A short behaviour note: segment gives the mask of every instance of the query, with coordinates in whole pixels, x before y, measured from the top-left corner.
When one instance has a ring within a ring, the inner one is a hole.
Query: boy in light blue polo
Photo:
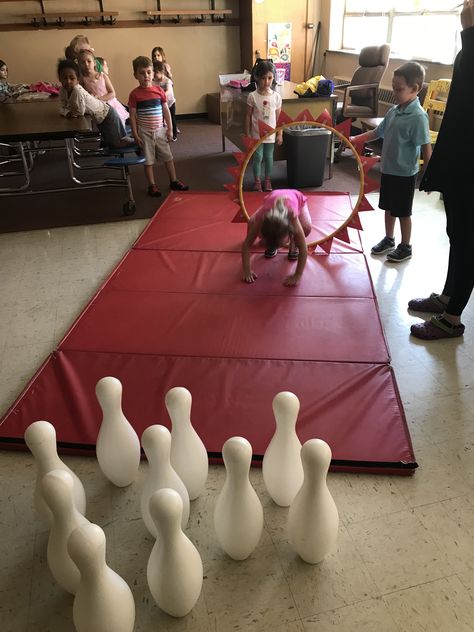
[[[412,257],[412,248],[410,243],[412,226],[411,217],[416,180],[419,168],[418,161],[421,149],[425,169],[431,155],[428,115],[421,106],[417,96],[422,86],[424,78],[424,68],[416,62],[407,62],[395,70],[392,81],[393,93],[397,104],[390,109],[378,127],[373,130],[349,139],[359,152],[365,143],[380,138],[384,138],[381,160],[381,179],[379,207],[385,211],[385,237],[371,249],[372,254],[379,255],[387,252],[387,260],[397,263]],[[401,241],[395,249],[394,232],[397,217],[400,221]]]

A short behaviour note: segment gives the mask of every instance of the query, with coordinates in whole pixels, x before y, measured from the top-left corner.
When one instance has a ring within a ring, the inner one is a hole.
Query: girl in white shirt
[[[67,59],[59,60],[57,71],[62,87],[60,91],[60,113],[67,117],[75,117],[87,114],[94,120],[103,138],[105,145],[111,147],[123,147],[134,143],[134,139],[128,136],[123,124],[116,111],[105,102],[88,93],[79,83],[79,67],[74,61]]]
[[[281,111],[282,100],[280,94],[272,90],[271,86],[274,79],[274,65],[270,62],[262,60],[258,65],[255,71],[257,82],[257,89],[249,94],[245,123],[245,132],[247,136],[258,139],[260,135],[258,124],[259,119],[274,129]],[[264,191],[272,192],[271,177],[275,137],[278,145],[282,145],[282,134],[281,129],[277,134],[273,134],[264,140],[256,150],[253,157],[254,191],[262,191],[261,172],[262,160],[264,164],[265,179],[263,186]]]

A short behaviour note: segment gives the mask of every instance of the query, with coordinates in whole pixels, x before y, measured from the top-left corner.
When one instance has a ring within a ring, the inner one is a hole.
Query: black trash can
[[[284,146],[287,163],[287,180],[289,188],[314,187],[322,186],[331,132],[327,129],[303,126],[299,128],[295,127],[284,129]]]

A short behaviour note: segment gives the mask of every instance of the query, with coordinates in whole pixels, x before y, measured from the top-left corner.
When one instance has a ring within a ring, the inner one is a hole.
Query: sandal
[[[439,314],[443,314],[448,304],[443,303],[439,298],[439,295],[435,293],[431,293],[429,297],[425,298],[419,298],[413,299],[408,302],[408,309],[415,311],[432,313]]]
[[[431,319],[422,323],[412,325],[410,329],[412,335],[418,338],[426,340],[434,340],[459,337],[463,335],[466,327],[462,324],[458,325],[454,325],[440,315],[436,316],[432,316]]]
[[[290,250],[288,253],[288,260],[293,261],[298,260],[299,256],[299,250],[297,249],[293,250]]]

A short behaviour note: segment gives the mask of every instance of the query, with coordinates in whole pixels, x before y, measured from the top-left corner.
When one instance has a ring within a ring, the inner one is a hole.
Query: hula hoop
[[[362,199],[364,195],[364,175],[362,162],[355,148],[346,137],[335,128],[325,124],[314,121],[292,121],[282,125],[269,132],[259,139],[255,145],[248,151],[242,165],[238,183],[238,189],[240,206],[247,222],[250,218],[245,205],[243,194],[243,182],[247,166],[258,147],[270,136],[283,129],[303,124],[308,126],[324,128],[330,131],[334,134],[351,149],[356,159],[359,172],[359,192],[357,201],[349,217],[334,231],[318,240],[306,244],[308,248],[322,244],[334,237],[350,223],[352,219],[357,213]]]

